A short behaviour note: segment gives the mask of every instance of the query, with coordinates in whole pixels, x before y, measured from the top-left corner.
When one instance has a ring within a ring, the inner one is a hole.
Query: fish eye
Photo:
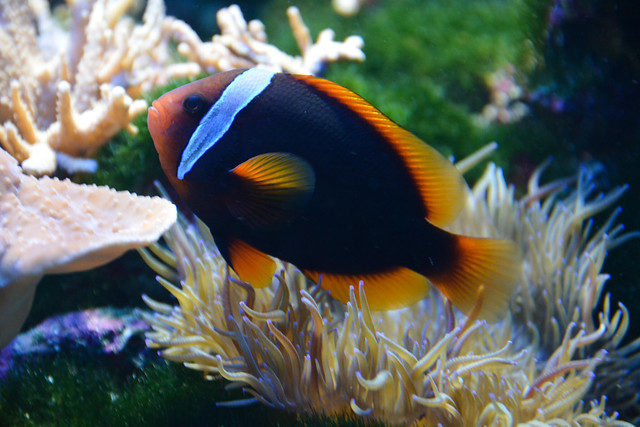
[[[197,116],[201,115],[206,106],[206,102],[204,98],[199,94],[193,94],[186,97],[183,102],[182,106],[184,111],[188,114],[192,116]]]

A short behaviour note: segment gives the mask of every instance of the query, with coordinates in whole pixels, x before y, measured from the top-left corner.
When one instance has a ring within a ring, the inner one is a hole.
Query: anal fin
[[[229,259],[232,267],[240,279],[250,284],[255,288],[263,288],[270,285],[276,268],[276,263],[270,256],[260,251],[242,240],[236,239],[232,239],[228,245]]]
[[[370,309],[375,310],[388,310],[395,309],[410,305],[425,298],[429,292],[429,283],[426,277],[412,270],[402,267],[396,267],[389,270],[376,273],[362,274],[338,274],[304,270],[303,273],[317,283],[322,275],[321,287],[329,291],[332,297],[344,303],[349,302],[350,286],[354,286],[357,290],[360,281],[364,281],[364,288]]]

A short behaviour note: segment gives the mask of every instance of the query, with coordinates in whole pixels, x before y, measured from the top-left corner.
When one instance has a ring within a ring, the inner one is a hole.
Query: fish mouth
[[[160,107],[158,102],[157,101],[153,101],[151,106],[148,109],[148,121],[151,122],[156,122],[159,120],[161,115],[159,109]]]
[[[147,123],[149,130],[153,138],[154,134],[158,135],[163,132],[167,128],[168,124],[168,119],[169,117],[162,105],[156,99],[148,109],[148,114]]]

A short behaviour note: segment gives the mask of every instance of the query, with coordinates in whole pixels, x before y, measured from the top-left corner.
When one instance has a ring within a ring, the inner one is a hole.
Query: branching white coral
[[[0,60],[3,66],[0,75],[0,142],[5,149],[21,162],[24,170],[35,175],[50,174],[56,169],[56,152],[61,152],[73,157],[83,157],[89,155],[121,129],[136,130],[130,123],[132,119],[146,110],[146,102],[133,100],[125,91],[127,75],[134,64],[123,61],[123,50],[134,52],[140,50],[143,37],[134,27],[133,20],[121,18],[133,0],[75,1],[71,7],[71,28],[69,32],[63,31],[50,15],[48,4],[43,0],[22,1],[8,0],[0,4]],[[145,16],[147,35],[151,35],[155,20],[164,13],[161,0],[151,0]],[[119,84],[118,79],[126,81]]]
[[[268,43],[263,23],[258,20],[245,21],[240,8],[235,5],[221,9],[217,12],[217,20],[221,31],[221,35],[214,35],[211,42],[203,42],[191,28],[183,22],[175,19],[167,19],[164,24],[166,32],[179,41],[178,52],[184,56],[203,71],[209,73],[219,70],[226,70],[237,68],[261,67],[277,71],[283,71],[302,74],[319,74],[327,63],[339,60],[350,60],[361,61],[365,59],[362,51],[363,41],[360,36],[351,36],[340,42],[334,40],[334,31],[327,29],[321,31],[315,44],[312,40],[309,30],[302,20],[299,10],[295,7],[288,8],[287,13],[292,31],[302,56],[291,56]]]
[[[148,346],[162,349],[163,357],[204,372],[207,378],[225,377],[232,387],[242,387],[259,401],[277,408],[300,412],[338,413],[349,409],[358,415],[376,417],[391,423],[420,421],[428,425],[543,424],[628,425],[606,410],[604,396],[599,396],[585,409],[582,401],[595,381],[594,372],[608,360],[606,349],[613,350],[626,330],[626,311],[623,307],[611,316],[608,306],[595,326],[586,321],[602,288],[599,278],[601,264],[591,259],[608,244],[625,239],[610,221],[603,232],[591,234],[583,221],[613,203],[619,193],[588,201],[584,186],[589,176],[581,176],[579,189],[562,198],[560,192],[567,181],[539,188],[536,174],[524,199],[516,200],[497,167],[490,165],[469,195],[466,208],[453,229],[470,234],[513,238],[526,255],[523,283],[512,300],[510,316],[495,326],[460,315],[433,290],[429,299],[404,309],[388,312],[370,312],[361,286],[352,289],[350,302],[346,306],[331,299],[317,286],[311,286],[293,266],[284,265],[269,288],[256,290],[232,277],[203,224],[187,224],[184,219],[165,236],[168,247],[157,245],[142,254],[159,275],[159,282],[178,299],[175,307],[143,297],[156,314],[146,318],[155,330],[147,335]],[[531,291],[533,302],[546,295],[560,295],[567,300],[562,309],[551,300],[546,317],[538,314],[523,294]],[[553,236],[563,239],[563,244],[545,246]],[[546,261],[539,260],[539,253],[549,257]],[[466,168],[470,163],[461,161],[459,167]],[[567,263],[554,263],[555,259],[566,259]]]

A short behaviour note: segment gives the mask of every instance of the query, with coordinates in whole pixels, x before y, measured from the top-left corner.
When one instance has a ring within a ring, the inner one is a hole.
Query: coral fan
[[[38,179],[23,173],[15,160],[6,151],[0,150],[0,348],[7,344],[17,333],[29,312],[37,284],[44,274],[85,270],[107,263],[130,249],[147,245],[157,240],[176,220],[176,207],[165,199],[136,196],[127,192],[117,192],[106,187],[87,186],[45,177]]]
[[[309,32],[296,8],[290,8],[288,12],[293,31],[302,52],[302,57],[292,57],[266,43],[264,27],[259,20],[246,23],[237,5],[218,12],[218,21],[223,33],[209,42],[202,42],[189,26],[182,21],[165,16],[163,0],[149,0],[140,25],[125,14],[135,0],[89,0],[69,1],[70,27],[69,32],[53,17],[45,0],[7,0],[0,4],[0,144],[20,162],[24,170],[35,175],[52,174],[59,163],[64,163],[68,169],[92,168],[74,158],[90,156],[121,129],[136,132],[131,120],[146,111],[146,101],[137,98],[144,92],[175,77],[191,77],[203,72],[213,72],[238,67],[261,66],[302,73],[319,73],[327,62],[343,59],[363,60],[362,38],[351,37],[342,42],[334,41],[331,29],[321,32],[316,44],[311,43]],[[171,45],[179,42],[178,51],[187,58],[187,62],[175,63]]]
[[[232,277],[203,224],[189,224],[183,219],[164,236],[168,247],[158,244],[141,253],[160,276],[157,280],[178,299],[175,307],[144,298],[156,314],[146,318],[155,331],[147,333],[148,346],[161,348],[163,357],[204,372],[207,378],[222,377],[253,395],[254,399],[277,408],[300,412],[342,413],[346,410],[396,423],[420,420],[428,425],[482,425],[502,422],[513,424],[528,422],[627,425],[605,411],[605,396],[599,396],[585,409],[581,401],[597,379],[593,374],[608,358],[606,350],[614,350],[625,332],[628,315],[624,306],[611,316],[608,305],[600,315],[597,328],[589,318],[606,277],[599,272],[606,248],[630,238],[613,225],[614,218],[593,235],[584,220],[614,203],[623,190],[602,198],[589,199],[588,176],[581,173],[577,190],[561,199],[566,180],[539,187],[540,168],[531,180],[527,196],[518,201],[497,167],[491,165],[469,193],[465,209],[452,229],[472,235],[514,238],[526,256],[521,286],[516,291],[505,320],[494,326],[457,313],[435,290],[425,301],[404,309],[390,312],[370,312],[362,287],[352,288],[350,302],[345,306],[329,298],[318,286],[310,285],[292,265],[284,265],[269,288],[254,290],[251,286]],[[462,171],[479,160],[475,157],[456,164]]]

